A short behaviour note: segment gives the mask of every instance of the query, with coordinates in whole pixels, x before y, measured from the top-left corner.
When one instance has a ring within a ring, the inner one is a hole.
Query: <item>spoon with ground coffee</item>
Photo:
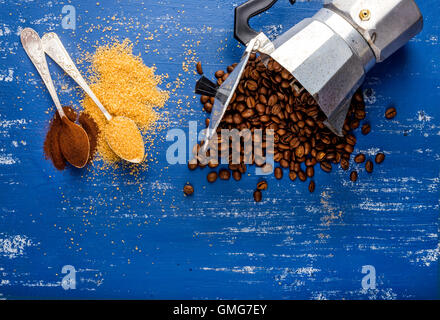
[[[47,63],[41,40],[37,33],[33,29],[27,28],[21,32],[21,41],[24,48],[43,80],[54,102],[63,124],[60,134],[59,140],[61,151],[66,160],[75,167],[80,168],[85,167],[89,159],[90,143],[87,134],[83,128],[69,120],[66,116],[61,105],[52,80]]]
[[[134,121],[126,117],[118,116],[113,117],[107,110],[93,92],[84,79],[79,71],[56,33],[51,32],[45,34],[42,38],[42,42],[43,48],[47,55],[53,59],[87,94],[95,103],[108,121],[103,133],[106,141],[109,146],[117,156],[126,161],[137,164],[142,162],[145,157],[145,149],[143,139],[138,127]]]

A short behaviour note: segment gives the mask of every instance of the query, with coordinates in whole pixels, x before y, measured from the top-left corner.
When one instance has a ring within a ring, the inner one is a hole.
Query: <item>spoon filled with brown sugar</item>
[[[67,118],[61,105],[50,74],[41,40],[38,34],[33,29],[27,28],[21,32],[21,41],[24,48],[43,80],[53,100],[62,121],[62,126],[59,137],[60,148],[63,155],[68,162],[75,167],[80,168],[85,167],[88,162],[90,150],[90,144],[88,136],[84,129]]]
[[[131,163],[138,164],[144,161],[145,157],[145,148],[142,135],[135,122],[131,118],[120,116],[112,116],[93,92],[79,71],[59,38],[54,32],[44,34],[41,40],[45,53],[50,57],[81,87],[94,102],[104,115],[108,123],[102,133],[108,145],[115,154],[122,159]]]

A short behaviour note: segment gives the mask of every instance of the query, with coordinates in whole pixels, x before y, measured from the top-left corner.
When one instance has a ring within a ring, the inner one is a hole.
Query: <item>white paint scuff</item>
[[[25,235],[21,235],[9,236],[4,234],[0,234],[0,256],[2,256],[10,259],[14,259],[18,257],[24,256],[26,248],[31,247],[35,245],[31,239]]]
[[[6,70],[0,70],[0,81],[7,82],[12,82],[13,80],[14,74],[14,70],[13,68],[9,68]]]

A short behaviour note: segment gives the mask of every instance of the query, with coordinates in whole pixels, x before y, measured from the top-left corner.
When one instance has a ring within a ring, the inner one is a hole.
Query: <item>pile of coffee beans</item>
[[[351,102],[351,106],[343,127],[343,136],[339,137],[324,125],[326,117],[319,107],[315,100],[287,70],[274,60],[269,60],[266,66],[260,58],[253,53],[218,129],[220,155],[221,153],[221,140],[220,135],[222,129],[236,129],[240,130],[249,129],[252,133],[257,129],[263,129],[263,148],[266,143],[265,129],[271,129],[275,132],[274,137],[274,160],[278,164],[273,173],[277,179],[283,179],[284,170],[289,170],[289,178],[293,181],[298,180],[305,182],[309,179],[309,191],[314,193],[316,185],[313,180],[316,164],[327,173],[332,172],[334,164],[346,171],[350,166],[350,158],[358,141],[352,132],[359,128],[366,116],[364,99],[361,91],[356,92]],[[220,170],[218,175],[215,170],[208,174],[208,181],[212,183],[219,177],[224,180],[229,180],[231,176],[238,181],[247,170],[245,163],[239,164],[229,164],[229,168]],[[226,80],[237,64],[228,67],[226,72],[219,70],[215,74],[219,86]],[[207,114],[211,112],[214,104],[214,98],[206,96],[201,96],[201,101]],[[261,191],[267,189],[267,182],[264,182],[264,188],[258,187],[254,194],[255,201],[260,202],[262,198]],[[188,163],[189,169],[194,170],[198,167],[207,167],[196,161]],[[365,122],[362,126],[362,134],[367,135],[371,130],[370,124]],[[395,107],[386,111],[386,117],[391,120],[396,114]],[[358,155],[355,159],[355,163],[363,163],[366,159],[366,155]],[[207,166],[212,169],[216,169],[219,165],[219,161],[211,161]],[[373,169],[372,161],[368,160],[366,166],[366,171],[371,173]],[[357,172],[351,172],[350,177],[351,181],[356,181],[358,176]],[[381,154],[376,157],[377,164],[383,162],[385,156]],[[244,154],[243,146],[239,146],[243,160]],[[251,163],[262,166],[253,158]],[[202,71],[201,64],[197,64],[197,70]],[[229,155],[234,147],[231,143]],[[205,126],[209,126],[208,118]],[[199,144],[196,150],[200,150]]]

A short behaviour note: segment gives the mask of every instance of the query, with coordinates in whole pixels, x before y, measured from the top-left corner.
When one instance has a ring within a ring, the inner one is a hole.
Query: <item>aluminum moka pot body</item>
[[[362,84],[368,71],[377,63],[384,61],[421,31],[423,27],[423,17],[414,0],[336,0],[328,3],[311,18],[305,19],[271,42],[264,34],[256,32],[250,28],[248,22],[251,17],[271,7],[277,1],[251,0],[236,9],[235,36],[246,45],[257,37],[259,45],[257,51],[271,57],[289,71],[295,78],[314,98],[327,117],[326,125],[336,134],[340,136],[353,94]]]

